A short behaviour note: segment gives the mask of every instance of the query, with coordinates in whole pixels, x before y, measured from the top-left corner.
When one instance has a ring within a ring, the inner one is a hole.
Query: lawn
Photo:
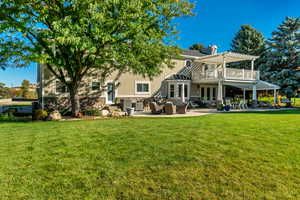
[[[300,199],[300,110],[292,111],[261,113],[236,113],[220,114],[189,118],[132,118],[79,121],[51,122],[6,122],[0,124],[0,199],[31,199],[142,199],[226,199],[230,200],[241,199]]]

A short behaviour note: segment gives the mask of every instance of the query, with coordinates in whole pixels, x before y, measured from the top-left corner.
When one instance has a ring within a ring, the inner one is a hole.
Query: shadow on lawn
[[[0,116],[0,123],[3,122],[7,123],[12,122],[10,123],[23,122],[21,123],[28,122],[32,122],[32,118],[30,117],[12,117],[4,116]]]
[[[298,109],[282,110],[266,111],[253,111],[237,112],[229,112],[225,114],[238,114],[236,113],[243,114],[300,114],[300,109],[296,108]]]

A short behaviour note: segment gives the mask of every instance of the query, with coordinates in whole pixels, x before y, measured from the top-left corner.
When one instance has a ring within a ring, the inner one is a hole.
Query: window
[[[187,98],[188,96],[188,85],[186,84],[184,84],[184,97]]]
[[[66,93],[67,92],[67,88],[64,84],[59,81],[56,81],[56,93]]]
[[[191,60],[187,60],[185,61],[186,67],[191,67],[192,63],[192,61]]]
[[[201,98],[204,99],[205,95],[205,90],[204,89],[206,88],[202,87],[201,88]]]
[[[170,97],[173,98],[175,97],[175,85],[174,84],[170,84]]]
[[[149,83],[136,83],[136,93],[149,93],[150,91],[149,87]]]
[[[178,87],[178,97],[182,97],[182,84],[179,84]]]
[[[207,100],[210,100],[210,96],[211,92],[210,94],[211,88],[209,87],[207,87]]]
[[[92,82],[92,90],[95,91],[96,90],[100,90],[100,82]]]
[[[205,65],[205,69],[204,67],[205,72],[209,70],[209,66],[207,65]]]
[[[216,100],[216,88],[213,88],[213,94],[212,98],[214,98],[211,100]]]

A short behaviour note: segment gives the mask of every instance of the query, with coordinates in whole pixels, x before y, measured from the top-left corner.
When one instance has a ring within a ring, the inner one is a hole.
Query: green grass
[[[130,118],[83,121],[16,123],[0,123],[0,199],[31,199],[141,199],[244,199],[300,199],[300,110],[294,111],[259,113],[234,113],[212,115],[190,118]]]
[[[14,103],[0,102],[0,107],[1,105],[16,106],[31,106],[32,104],[32,102],[26,102]]]

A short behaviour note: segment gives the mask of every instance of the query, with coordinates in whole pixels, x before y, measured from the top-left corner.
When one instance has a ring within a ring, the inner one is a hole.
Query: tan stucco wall
[[[144,96],[146,97],[151,96],[157,92],[160,89],[162,81],[172,74],[174,74],[179,71],[183,68],[185,64],[185,60],[174,60],[175,64],[175,67],[171,69],[166,67],[163,68],[162,73],[158,76],[151,80],[149,78],[145,78],[139,75],[135,75],[131,73],[127,73],[121,76],[119,80],[120,84],[120,85],[117,90],[117,96],[125,97],[126,96]],[[135,90],[135,83],[137,82],[149,82],[150,84],[150,94],[145,95],[137,94]]]
[[[131,73],[126,73],[121,76],[118,81],[120,84],[116,91],[116,98],[129,97],[149,97],[156,93],[160,88],[163,81],[165,79],[169,76],[179,71],[183,68],[185,64],[185,60],[173,60],[175,68],[171,68],[163,67],[162,69],[162,73],[156,77],[151,80],[139,75],[135,75]],[[56,94],[56,80],[52,74],[47,68],[42,66],[43,76],[43,80],[44,97],[67,97],[69,93],[63,94]],[[97,81],[97,76],[86,77],[82,83],[82,86],[79,93],[86,95],[90,97],[96,96],[104,98],[106,97],[103,91],[101,95],[99,91],[92,91],[91,88],[92,81]],[[135,82],[150,82],[150,94],[137,94],[135,90],[136,87]],[[107,80],[107,82],[114,80],[116,74],[112,74]]]

